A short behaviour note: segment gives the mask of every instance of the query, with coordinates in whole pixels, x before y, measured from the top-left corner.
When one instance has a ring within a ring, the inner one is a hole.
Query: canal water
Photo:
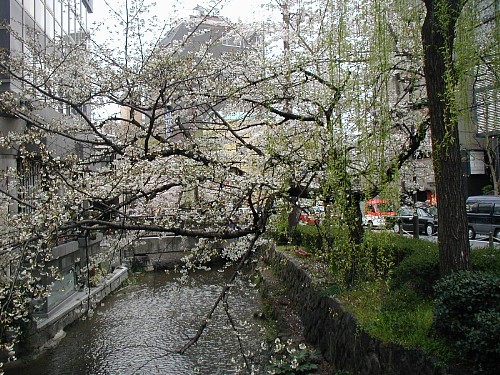
[[[177,352],[196,332],[200,324],[212,307],[232,271],[211,270],[194,272],[184,283],[179,280],[179,274],[156,272],[131,276],[132,282],[105,299],[91,317],[80,321],[65,329],[65,336],[56,347],[47,351],[34,361],[25,366],[14,369],[6,374],[45,375],[164,374],[170,375],[207,374],[251,374],[243,366],[242,350],[248,357],[247,361],[255,367],[254,374],[266,373],[261,364],[266,362],[265,353],[262,347],[265,334],[264,324],[253,316],[262,309],[259,294],[248,276],[238,277],[228,297],[228,306],[238,331],[238,336],[233,330],[222,305],[218,307],[204,334],[199,341],[182,355]]]

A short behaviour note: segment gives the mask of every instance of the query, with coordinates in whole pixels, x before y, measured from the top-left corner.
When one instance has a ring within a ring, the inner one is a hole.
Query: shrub
[[[277,230],[270,232],[272,238],[279,244],[289,244],[295,246],[301,246],[307,248],[311,252],[315,253],[321,251],[322,245],[321,226],[311,225],[297,225],[291,229]]]
[[[435,286],[436,302],[433,324],[433,328],[436,333],[450,342],[463,362],[474,367],[474,373],[483,374],[493,374],[500,360],[500,343],[498,339],[500,335],[500,277],[497,275],[478,272],[464,272],[455,273],[440,280]]]
[[[399,264],[404,259],[410,255],[420,247],[429,244],[423,241],[417,240],[410,237],[402,236],[394,233],[382,231],[381,232],[375,231],[366,231],[364,237],[364,244],[372,246],[376,250],[382,249],[386,252],[393,254],[395,265]]]
[[[306,248],[313,253],[317,253],[321,250],[322,244],[322,238],[321,233],[322,227],[314,225],[297,225],[294,229],[294,234],[292,237],[292,245],[302,246]]]
[[[482,248],[478,249],[471,249],[471,259],[473,271],[485,272],[500,275],[500,253],[499,249],[491,248]]]
[[[268,368],[268,373],[273,374],[282,374],[287,375],[298,374],[312,374],[317,372],[320,355],[314,350],[309,349],[306,345],[302,343],[297,346],[290,340],[283,343],[279,338],[276,338],[272,352],[271,359]]]
[[[439,256],[437,246],[432,243],[427,243],[427,246],[419,246],[411,255],[406,258],[395,268],[391,282],[391,287],[395,289],[402,288],[407,288],[412,289],[423,297],[429,297],[433,295],[433,289],[434,285],[439,278]]]
[[[384,232],[366,231],[360,252],[370,257],[366,276],[370,276],[370,272],[374,272],[375,278],[380,277],[387,279],[397,264],[417,250],[420,246],[429,244],[388,232]]]

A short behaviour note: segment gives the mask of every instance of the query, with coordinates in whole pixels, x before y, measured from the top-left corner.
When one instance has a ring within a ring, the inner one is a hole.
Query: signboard
[[[469,154],[470,170],[470,174],[473,175],[478,175],[485,174],[485,170],[484,153],[483,151],[470,151]]]

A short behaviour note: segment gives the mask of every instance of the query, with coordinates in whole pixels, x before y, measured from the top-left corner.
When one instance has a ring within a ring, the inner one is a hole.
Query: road
[[[481,248],[488,247],[489,245],[489,241],[488,237],[480,238],[479,236],[477,239],[473,240],[469,240],[471,248]],[[437,240],[437,235],[429,236],[424,235],[420,235],[419,238],[421,239],[425,239],[434,242],[438,241]],[[496,241],[494,243],[494,247],[500,249],[500,242]],[[410,233],[406,233],[405,236],[407,236],[411,237],[413,235]]]
[[[481,237],[477,236],[475,240],[469,240],[471,248],[481,248],[488,247],[489,245],[489,241],[488,237]],[[437,234],[430,236],[429,236],[421,234],[419,236],[420,239],[430,240],[428,241],[436,242],[437,240]],[[412,233],[404,231],[402,235],[409,237],[411,237],[414,235]],[[500,249],[500,242],[498,241],[494,241],[494,247]],[[378,229],[381,230],[385,230],[383,229]]]

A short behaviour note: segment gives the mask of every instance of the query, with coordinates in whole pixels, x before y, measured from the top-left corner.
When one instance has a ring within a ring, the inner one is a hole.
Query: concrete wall
[[[304,336],[308,342],[317,347],[323,354],[326,360],[339,370],[347,370],[356,375],[422,375],[461,374],[459,370],[446,367],[435,358],[428,358],[418,350],[410,350],[394,344],[386,343],[371,337],[357,325],[355,316],[345,310],[339,300],[322,292],[321,278],[313,278],[301,265],[301,261],[291,254],[279,251],[273,248],[263,250],[263,260],[270,266],[274,273],[286,287],[288,296],[294,305],[302,320],[304,327]]]
[[[182,264],[182,258],[190,254],[190,250],[196,246],[198,239],[193,237],[173,236],[165,237],[146,237],[134,243],[124,255],[131,267],[137,267],[149,271],[156,269],[172,269],[177,265]],[[223,241],[216,247],[224,248]]]
[[[119,287],[128,277],[128,269],[124,267],[117,267],[113,273],[109,274],[104,282],[97,287],[75,293],[62,304],[55,309],[51,311],[48,317],[42,318],[36,320],[36,327],[33,327],[28,337],[26,348],[23,349],[27,352],[37,353],[43,350],[46,346],[50,346],[54,337],[67,326],[77,320],[90,309],[94,309],[96,305],[108,295]]]

